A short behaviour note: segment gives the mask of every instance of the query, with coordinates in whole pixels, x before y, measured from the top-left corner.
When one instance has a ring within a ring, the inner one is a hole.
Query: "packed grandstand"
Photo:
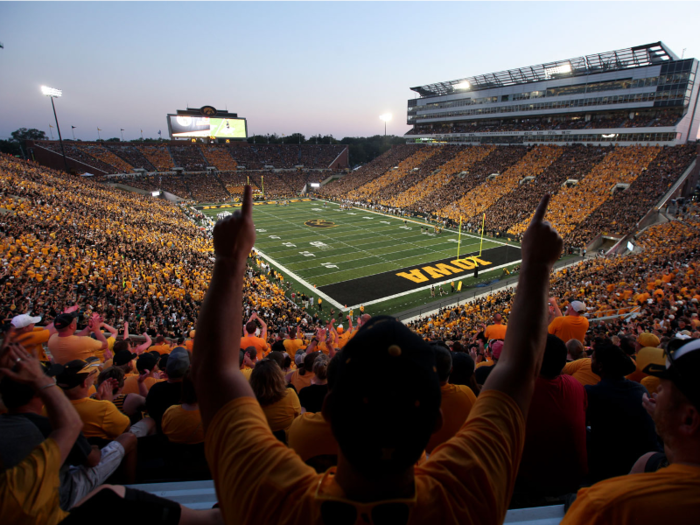
[[[1,351],[0,484],[9,523],[87,522],[101,507],[121,508],[120,498],[160,509],[160,521],[283,523],[503,523],[508,508],[568,505],[563,523],[696,523],[700,425],[700,346],[700,206],[693,200],[700,170],[697,142],[678,139],[698,126],[686,120],[690,100],[671,108],[653,105],[633,117],[610,114],[518,118],[513,122],[422,123],[413,106],[458,107],[455,89],[475,91],[550,82],[541,99],[577,93],[577,81],[556,85],[565,74],[613,75],[616,89],[635,89],[618,74],[634,68],[644,87],[660,87],[659,74],[690,85],[698,62],[680,60],[663,46],[646,45],[621,54],[617,63],[594,72],[595,61],[556,63],[506,76],[498,74],[416,88],[422,104],[410,105],[408,141],[351,172],[345,146],[169,143],[64,143],[73,173],[60,172],[61,146],[53,141],[36,141],[30,146],[37,163],[0,154],[0,293],[5,335]],[[520,280],[405,320],[324,306],[319,296],[256,251],[251,185],[260,199],[277,202],[305,196],[418,220],[437,228],[459,228],[521,243]],[[215,479],[221,511],[190,511],[174,503],[120,487],[89,496],[102,483],[177,482]],[[596,130],[632,129],[631,119],[647,128],[681,127],[641,139],[601,141]],[[523,140],[522,131],[578,129],[593,140]],[[242,213],[222,213],[218,225],[201,211],[206,204],[234,202]],[[500,95],[486,93],[468,104],[501,104]],[[590,91],[602,98],[606,87],[592,77]],[[12,483],[35,485],[32,501]],[[553,269],[565,245],[571,258]],[[10,499],[23,502],[10,515]],[[649,500],[663,510],[648,512]],[[527,96],[541,98],[531,85]]]

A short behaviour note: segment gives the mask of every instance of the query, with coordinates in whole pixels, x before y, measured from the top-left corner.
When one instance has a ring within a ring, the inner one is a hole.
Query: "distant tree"
[[[15,156],[21,156],[22,152],[19,144],[20,143],[12,140],[0,140],[0,152],[3,153]]]
[[[106,142],[120,142],[121,140],[121,139],[117,137],[113,137],[113,138],[106,139]]]
[[[19,129],[11,133],[11,140],[15,141],[19,143],[23,143],[27,140],[46,140],[47,138],[45,132],[40,130],[35,129],[19,128]]]

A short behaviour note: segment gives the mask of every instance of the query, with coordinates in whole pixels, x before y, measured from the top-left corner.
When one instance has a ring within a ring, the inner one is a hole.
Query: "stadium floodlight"
[[[561,65],[547,68],[545,68],[545,79],[551,79],[553,75],[557,75],[571,73],[572,68],[570,63],[566,63]]]
[[[41,86],[41,90],[43,95],[51,97],[61,97],[62,95],[62,90],[57,89],[46,86]]]
[[[385,127],[385,136],[386,138],[387,126],[387,122],[391,120],[392,118],[392,114],[388,113],[386,113],[379,116],[380,120],[384,121]]]
[[[454,84],[454,89],[457,90],[466,90],[470,89],[471,86],[469,82],[465,80],[455,85]]]
[[[55,119],[59,137],[59,141],[66,171],[68,174],[69,170],[65,153],[60,129],[55,108],[54,99],[62,96],[62,91],[58,89],[53,88],[46,86],[41,86],[42,94],[50,98]]]

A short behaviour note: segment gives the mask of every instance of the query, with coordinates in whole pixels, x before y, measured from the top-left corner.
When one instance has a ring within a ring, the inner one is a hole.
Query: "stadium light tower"
[[[387,134],[387,122],[391,120],[392,119],[392,115],[390,113],[386,113],[382,115],[379,116],[380,120],[384,121],[385,127],[385,136],[384,134],[385,138]]]
[[[63,144],[62,142],[62,138],[55,108],[54,99],[62,96],[62,91],[58,89],[52,88],[45,86],[41,86],[42,94],[50,98],[57,127],[59,137],[59,141],[63,157],[65,169],[67,173],[69,170]]]

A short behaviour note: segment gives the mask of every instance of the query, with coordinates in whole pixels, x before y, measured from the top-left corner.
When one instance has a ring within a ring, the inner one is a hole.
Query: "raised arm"
[[[203,425],[206,429],[218,410],[230,401],[240,397],[255,397],[249,383],[239,370],[238,352],[231,352],[231,342],[239,340],[242,328],[243,281],[247,257],[255,242],[255,232],[252,216],[252,188],[245,185],[243,207],[217,223],[213,232],[215,259],[210,285],[202,305],[196,326],[197,336],[195,340],[192,358],[193,377],[202,416]]]
[[[129,336],[129,327],[128,322],[124,322],[123,333],[123,340],[128,340]]]
[[[261,317],[257,316],[256,317],[258,322],[260,323],[261,327],[261,333],[260,338],[264,340],[265,341],[267,341],[267,324]]]
[[[502,353],[497,364],[488,378],[482,391],[491,390],[499,390],[511,396],[520,407],[526,419],[536,377],[539,373],[547,335],[549,278],[553,264],[558,260],[563,246],[563,241],[556,231],[544,218],[550,197],[546,194],[542,199],[523,238],[522,245],[522,264],[518,285]]]
[[[139,355],[141,354],[148,349],[152,345],[152,341],[150,337],[147,332],[145,332],[142,334],[145,339],[144,343],[135,347],[134,352],[135,353]]]
[[[111,335],[109,336],[116,338],[118,334],[118,333],[117,329],[105,323],[102,323],[102,327],[106,329]]]
[[[36,391],[45,406],[48,417],[53,430],[49,436],[57,443],[61,454],[61,464],[67,457],[84,425],[75,409],[60,388],[55,384],[55,380],[46,376],[43,371],[40,363],[35,357],[28,353],[18,344],[12,344],[6,350],[0,362],[0,378],[7,377],[15,382],[29,385]]]

